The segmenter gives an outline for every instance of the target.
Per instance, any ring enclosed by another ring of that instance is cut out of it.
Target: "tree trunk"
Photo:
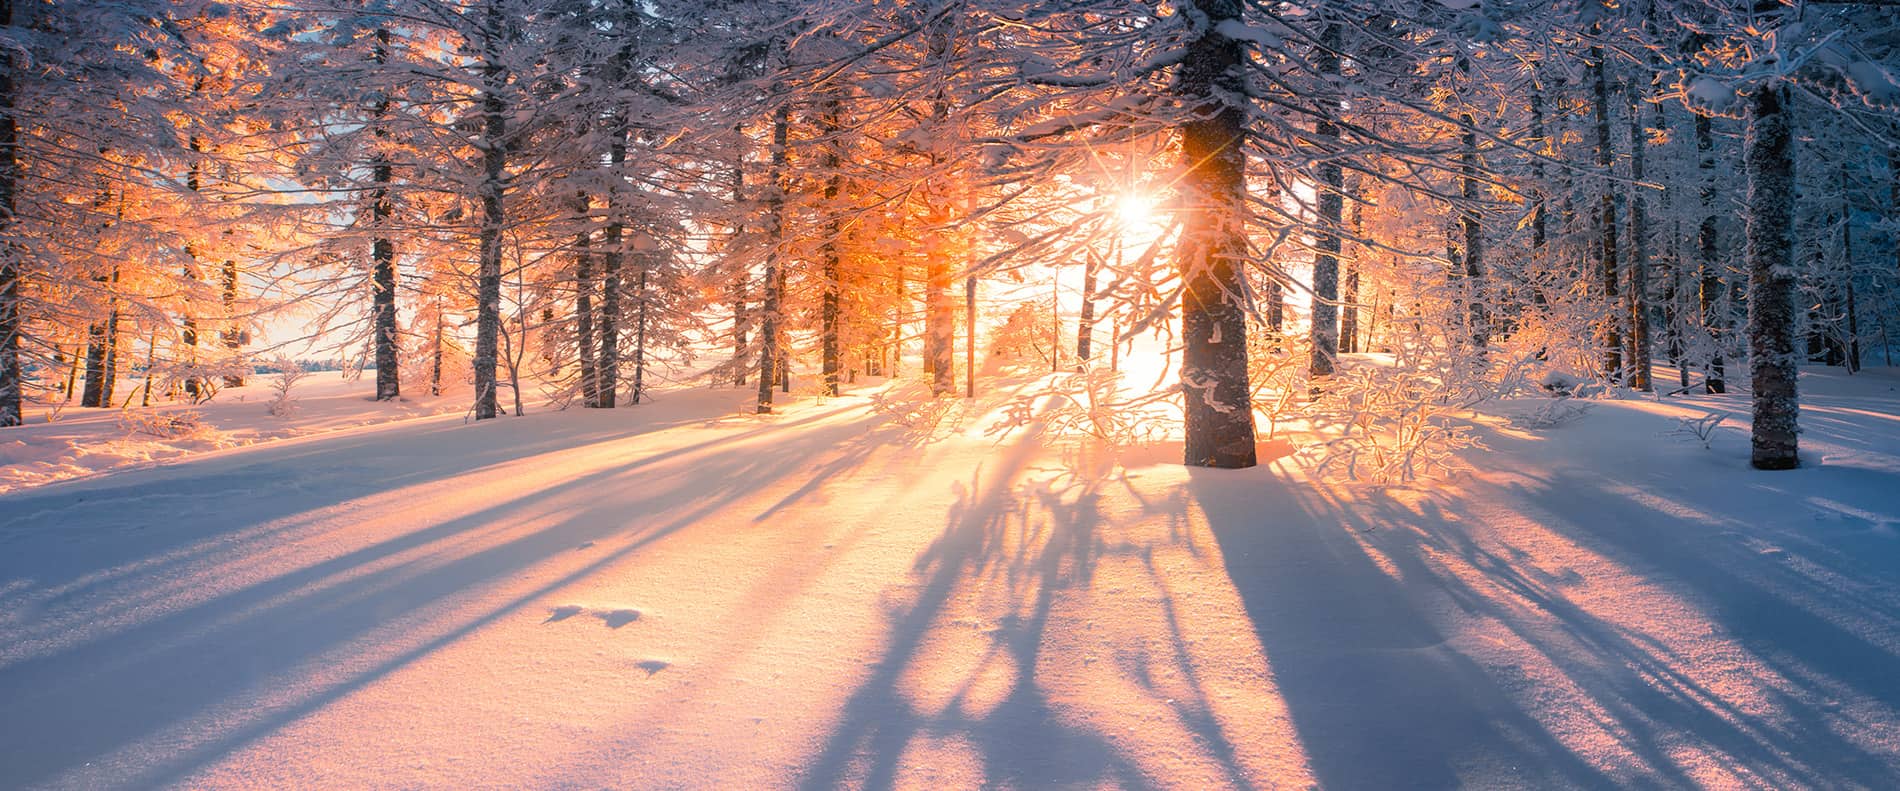
[[[953,279],[953,273],[948,260],[941,251],[931,253],[927,264],[926,281],[926,315],[925,358],[931,374],[931,388],[933,395],[941,395],[954,391],[954,353],[952,336],[954,331],[954,304],[948,295]]]
[[[13,80],[14,54],[0,54],[0,428],[22,425],[24,421],[23,404],[23,374],[20,356],[24,319],[20,283],[22,272],[18,251],[11,243],[16,208],[18,132],[14,114],[16,88]],[[0,28],[10,28],[12,24],[12,0],[0,0]]]
[[[1459,213],[1462,232],[1464,292],[1468,337],[1472,350],[1482,359],[1489,342],[1489,321],[1486,298],[1484,247],[1479,208],[1480,186],[1478,179],[1478,146],[1474,115],[1468,111],[1460,113],[1460,122],[1464,128],[1461,136],[1460,167],[1461,198],[1464,204]],[[1459,60],[1460,72],[1468,78],[1470,71],[1469,60],[1461,56]]]
[[[1604,51],[1600,45],[1589,49],[1594,95],[1595,152],[1601,186],[1600,205],[1598,216],[1598,266],[1603,298],[1607,307],[1603,337],[1604,372],[1612,381],[1623,382],[1622,336],[1615,307],[1620,290],[1619,278],[1617,209],[1611,170],[1613,155],[1609,109],[1609,85]]]
[[[601,296],[599,316],[596,328],[599,344],[595,359],[597,387],[595,407],[609,409],[616,408],[619,379],[619,343],[625,227],[621,213],[625,208],[618,184],[608,189],[607,204],[608,219],[603,234],[603,251],[599,258],[601,265]],[[610,120],[609,174],[619,174],[627,155],[626,136],[628,132],[624,116],[617,110]]]
[[[1077,371],[1084,369],[1089,362],[1092,352],[1092,338],[1095,315],[1095,291],[1097,274],[1100,262],[1094,250],[1087,250],[1085,254],[1081,301],[1076,344]]]
[[[1842,350],[1845,364],[1850,374],[1859,372],[1861,365],[1857,303],[1855,285],[1856,267],[1853,249],[1852,220],[1854,213],[1846,162],[1838,162],[1837,173],[1841,203],[1841,256],[1844,284],[1845,317],[1847,328]]]
[[[1240,0],[1193,0],[1210,22],[1188,47],[1175,89],[1189,112],[1178,128],[1183,159],[1184,226],[1178,264],[1184,284],[1182,312],[1183,359],[1181,376],[1185,410],[1184,462],[1191,466],[1242,468],[1256,465],[1255,439],[1250,398],[1243,278],[1238,264],[1245,251],[1245,219],[1247,215],[1244,150],[1245,112],[1239,104],[1243,50],[1241,44],[1220,31],[1222,23],[1239,23]]]
[[[821,322],[821,390],[824,395],[835,396],[839,394],[839,376],[841,368],[840,331],[842,282],[840,240],[843,208],[837,204],[843,188],[841,128],[842,100],[835,89],[831,89],[822,101],[819,114],[820,136],[827,141],[820,163],[826,174],[822,193],[824,218],[820,255],[822,269]]]
[[[1317,186],[1318,226],[1315,230],[1315,254],[1312,287],[1309,376],[1315,391],[1320,389],[1319,381],[1334,374],[1339,343],[1338,268],[1341,239],[1343,172],[1338,159],[1339,130],[1334,121],[1340,103],[1329,91],[1319,97],[1315,125],[1316,153],[1321,159],[1317,166],[1319,181]],[[1340,74],[1340,24],[1330,20],[1325,23],[1315,55],[1316,69],[1323,81],[1335,78]]]
[[[77,348],[70,357],[64,350],[64,347],[55,345],[53,359],[56,365],[65,365],[67,374],[60,388],[62,403],[69,403],[74,395],[75,387],[79,365],[79,356]]]
[[[1344,353],[1355,353],[1359,351],[1358,336],[1359,328],[1360,268],[1358,259],[1364,250],[1362,245],[1354,244],[1353,255],[1341,258],[1345,269],[1339,332],[1339,352]],[[1349,192],[1355,198],[1350,211],[1350,222],[1354,236],[1363,238],[1363,197],[1357,194],[1361,185],[1356,182]]]
[[[777,346],[777,362],[775,366],[778,378],[777,383],[781,393],[791,393],[790,366],[790,345],[785,322],[781,318],[779,325],[780,340]],[[785,304],[787,292],[787,280],[789,267],[781,265],[776,272],[776,288],[781,306]]]
[[[1647,189],[1642,183],[1646,176],[1646,151],[1648,144],[1639,109],[1641,98],[1632,83],[1628,91],[1631,108],[1629,119],[1632,191],[1629,215],[1630,251],[1626,290],[1626,308],[1631,354],[1629,384],[1638,391],[1652,391],[1652,364],[1649,331]]]
[[[965,285],[966,329],[966,398],[973,398],[975,394],[976,352],[976,303],[977,281],[973,274],[966,277]]]
[[[239,271],[237,261],[227,259],[223,264],[221,275],[222,283],[222,301],[228,326],[221,333],[222,344],[231,355],[232,365],[243,365],[239,353],[242,347],[243,337],[237,306]],[[224,376],[225,386],[233,388],[245,386],[246,377],[241,374],[228,374]]]
[[[1794,280],[1792,253],[1792,229],[1794,185],[1791,137],[1785,86],[1759,86],[1752,100],[1749,132],[1745,146],[1747,177],[1747,227],[1746,252],[1750,277],[1748,325],[1753,387],[1752,466],[1766,471],[1798,467],[1798,399],[1796,383]]]
[[[1665,268],[1668,276],[1663,301],[1666,350],[1670,364],[1678,370],[1678,385],[1686,390],[1690,384],[1689,366],[1684,358],[1685,348],[1684,340],[1686,319],[1682,307],[1686,286],[1684,279],[1683,257],[1679,254],[1682,237],[1680,220],[1674,223],[1674,232],[1671,237],[1677,241],[1677,249],[1671,256]]]
[[[743,263],[740,246],[744,233],[743,219],[735,222],[726,251],[731,271],[728,297],[733,311],[732,342],[733,386],[742,388],[746,383],[746,359],[748,348],[748,269]],[[735,156],[731,177],[731,197],[735,210],[744,205],[744,155],[742,151]],[[742,125],[736,125],[734,131],[739,145],[744,146],[747,141]],[[735,216],[744,217],[740,211]]]
[[[482,212],[478,243],[477,301],[477,336],[474,360],[475,396],[474,416],[477,421],[497,417],[497,388],[498,339],[501,321],[502,233],[505,221],[504,204],[504,184],[506,160],[506,106],[501,92],[506,81],[499,55],[502,22],[499,2],[491,0],[486,11],[481,97],[483,112],[483,128],[479,139],[483,160],[483,179],[478,189]]]
[[[376,233],[372,241],[373,283],[372,331],[374,335],[376,371],[376,400],[381,401],[395,400],[400,397],[399,344],[396,298],[398,281],[394,246],[388,227],[393,210],[389,194],[389,186],[393,179],[393,169],[386,154],[379,149],[372,158],[372,220]],[[374,137],[379,144],[390,135],[381,121],[391,105],[386,96],[377,100],[373,108]],[[386,47],[391,36],[387,30],[379,28],[375,32],[376,43],[372,49],[372,62],[382,65],[386,60]]]
[[[639,256],[638,275],[635,290],[637,301],[634,358],[634,373],[630,397],[632,405],[641,405],[644,394],[644,376],[646,357],[646,346],[650,317],[650,298],[648,288],[651,271],[651,253]]]
[[[439,397],[442,393],[442,384],[444,357],[444,338],[443,315],[440,295],[434,299],[434,324],[430,395]]]
[[[763,278],[763,295],[759,319],[760,349],[756,412],[767,415],[773,411],[773,387],[780,379],[782,360],[780,353],[782,282],[781,273],[785,231],[785,193],[783,183],[788,157],[789,104],[782,98],[773,114],[770,160],[765,189],[766,227],[766,263]],[[774,95],[782,94],[783,90],[774,90]]]
[[[1543,85],[1532,85],[1530,99],[1531,115],[1531,137],[1537,146],[1540,156],[1531,159],[1533,190],[1531,213],[1531,250],[1532,304],[1542,307],[1548,303],[1541,278],[1547,275],[1546,249],[1548,242],[1548,229],[1545,155],[1549,155],[1552,149],[1549,141],[1542,95]],[[1546,349],[1539,349],[1537,356],[1540,360],[1545,357]]]
[[[929,203],[930,233],[939,242],[926,251],[925,294],[926,320],[924,353],[926,370],[930,373],[932,394],[940,396],[954,391],[954,306],[948,293],[953,281],[949,244],[950,196],[938,187],[928,191],[925,198]],[[933,22],[929,34],[929,63],[939,70],[939,82],[930,104],[931,157],[932,171],[939,171],[952,155],[950,141],[945,138],[951,133],[950,98],[942,78],[948,71],[947,64],[953,53],[954,15],[942,14]]]
[[[1701,185],[1701,219],[1698,235],[1700,278],[1698,296],[1701,320],[1711,346],[1711,356],[1705,382],[1705,390],[1710,394],[1726,393],[1724,363],[1721,347],[1726,326],[1721,301],[1725,281],[1719,260],[1718,218],[1716,213],[1715,152],[1711,118],[1705,115],[1696,115],[1695,134]]]
[[[582,228],[575,236],[575,280],[576,296],[574,309],[576,345],[580,372],[580,388],[583,408],[598,407],[599,393],[599,377],[596,358],[597,344],[593,298],[595,290],[591,241],[590,198],[584,193],[576,193],[575,218]]]
[[[103,407],[109,401],[107,360],[109,355],[108,323],[102,320],[89,324],[84,380],[81,402],[81,407]]]
[[[199,339],[196,317],[188,313],[182,320],[182,342],[186,349],[186,362],[193,370],[184,383],[184,389],[194,404],[203,396],[204,388],[203,379],[194,372],[198,362],[197,348]],[[194,194],[200,191],[203,160],[199,155],[202,151],[202,141],[198,136],[191,136],[187,145],[192,154],[186,177],[186,188]],[[196,265],[197,255],[192,244],[188,242],[184,247],[184,252],[194,263],[186,266],[181,274],[189,281],[196,283]],[[194,94],[202,89],[202,78],[193,84]],[[191,302],[188,296],[185,303],[189,312]]]
[[[146,364],[144,369],[140,387],[141,395],[141,407],[150,407],[151,385],[152,378],[156,362],[156,348],[158,344],[158,333],[154,329],[148,342],[148,352]]]

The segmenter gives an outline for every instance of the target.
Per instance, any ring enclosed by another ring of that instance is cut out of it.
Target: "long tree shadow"
[[[721,409],[689,414],[671,420],[616,426],[609,434],[601,431],[606,415],[495,426],[509,435],[504,442],[487,429],[433,421],[371,433],[311,438],[287,447],[261,445],[187,465],[129,471],[0,498],[0,565],[0,581],[24,581],[0,588],[0,612],[30,611],[52,603],[44,597],[72,598],[131,579],[148,579],[169,569],[184,570],[238,541],[262,541],[333,517],[325,507],[385,495],[548,454],[556,465],[598,451],[616,451],[631,440],[675,426],[701,422]],[[856,407],[843,404],[814,414],[642,455],[629,463],[629,469],[827,419]],[[65,529],[76,521],[84,521],[84,532]],[[47,551],[48,543],[65,547],[60,551]]]
[[[1314,500],[1295,491],[1300,485],[1259,468],[1248,471],[1191,470],[1191,496],[1205,515],[1307,751],[1312,770],[1322,787],[1351,789],[1611,785],[1607,777],[1562,746],[1473,660],[1452,648],[1411,595],[1369,558],[1349,535],[1355,521],[1345,513],[1316,508]]]
[[[1718,502],[1699,503],[1714,523],[1687,522],[1630,497],[1630,487],[1591,475],[1558,474],[1547,485],[1517,490],[1526,505],[1544,514],[1593,513],[1594,519],[1571,521],[1549,516],[1547,523],[1629,568],[1641,569],[1699,607],[1712,632],[1736,643],[1767,671],[1751,690],[1713,690],[1697,660],[1650,637],[1638,613],[1626,625],[1587,613],[1495,554],[1452,532],[1423,538],[1459,555],[1566,624],[1573,637],[1596,655],[1621,660],[1607,673],[1572,660],[1575,675],[1605,699],[1630,732],[1691,742],[1777,784],[1900,786],[1900,756],[1866,743],[1867,733],[1900,726],[1900,680],[1890,670],[1900,663],[1900,591],[1895,588],[1895,543],[1843,553],[1829,541],[1852,536],[1809,535],[1765,545],[1778,534],[1750,520],[1761,518]],[[1666,755],[1644,755],[1652,771],[1689,783]],[[1541,646],[1562,664],[1561,646]],[[1755,697],[1753,710],[1745,710],[1736,697]],[[1900,481],[1889,475],[1888,491]]]
[[[801,789],[831,789],[850,781],[867,790],[894,787],[900,762],[913,739],[928,731],[968,727],[955,700],[943,716],[919,712],[900,686],[903,678],[923,657],[930,634],[972,579],[995,575],[1008,579],[1027,574],[1041,578],[1027,615],[1009,618],[997,635],[996,645],[1011,655],[1019,669],[1001,703],[985,717],[987,727],[969,728],[995,774],[986,775],[989,783],[1026,787],[1082,787],[1099,778],[1094,773],[1105,768],[1130,787],[1140,787],[1138,774],[1115,761],[1112,749],[1095,735],[1056,724],[1033,680],[1033,670],[1064,555],[1077,551],[1086,558],[1094,524],[1086,516],[1069,523],[1040,561],[1029,557],[1024,532],[1034,530],[1017,487],[1017,477],[1038,454],[1037,431],[1032,429],[971,474],[968,482],[958,484],[959,495],[943,532],[915,562],[923,581],[909,607],[893,616],[887,647],[876,669],[845,703],[840,721],[800,782]]]
[[[805,475],[810,459],[828,458],[827,476],[845,474],[894,437],[875,417],[865,416],[800,430],[765,454],[744,439],[764,439],[793,425],[787,422],[643,457],[635,456],[550,485],[534,487],[472,513],[390,537],[331,559],[214,595],[202,601],[0,669],[0,700],[7,701],[7,716],[0,719],[0,762],[7,767],[7,782],[28,785],[52,780],[93,763],[111,764],[122,749],[158,737],[174,742],[159,759],[117,768],[113,782],[140,786],[178,781],[219,757],[357,690],[514,611],[772,484]],[[528,593],[491,601],[505,583],[594,542],[602,548],[597,559],[564,561],[550,570],[557,578]],[[291,693],[265,693],[341,657],[356,666],[334,682],[297,685]],[[243,524],[211,524],[209,533],[237,531]]]
[[[1126,734],[1112,734],[1077,708],[1075,664],[1050,661],[1050,649],[1097,625],[1057,613],[1065,598],[1101,606],[1092,596],[1115,596],[1095,588],[1097,568],[1106,559],[1145,570],[1148,582],[1164,581],[1153,561],[1158,541],[1175,550],[1191,540],[1178,524],[1153,525],[1180,512],[1178,497],[1144,502],[1122,468],[1067,459],[1057,468],[1035,466],[1046,455],[1045,440],[1032,431],[995,455],[956,487],[957,497],[943,530],[916,560],[917,587],[906,607],[892,614],[884,654],[874,670],[850,696],[823,747],[809,761],[799,787],[888,789],[910,782],[903,773],[924,742],[955,742],[975,757],[974,776],[953,781],[1000,788],[1151,788],[1185,780],[1159,776],[1130,751]],[[1190,732],[1168,754],[1205,754],[1227,786],[1248,789],[1264,782],[1248,774],[1216,719],[1175,613],[1181,605],[1159,584],[1163,623],[1145,625],[1145,643],[1164,647],[1152,657],[1139,645],[1117,646],[1105,665],[1131,686],[1144,689]],[[1139,512],[1133,533],[1123,534],[1100,508],[1110,487],[1128,488]],[[974,620],[991,625],[975,659],[945,658],[972,645],[956,636]],[[1153,671],[1183,678],[1189,694],[1160,702]]]
[[[1763,527],[1770,515],[1732,497],[1693,497],[1593,471],[1558,472],[1540,480],[1513,471],[1511,486],[1467,481],[1439,492],[1358,490],[1340,497],[1298,475],[1196,471],[1193,494],[1206,513],[1323,786],[1342,788],[1486,786],[1703,787],[1712,782],[1784,787],[1892,787],[1900,783],[1900,761],[1876,734],[1900,724],[1900,683],[1888,670],[1900,661],[1900,610],[1892,540],[1875,528],[1842,530],[1840,537]],[[1835,469],[1833,486],[1791,485],[1856,501],[1896,485],[1892,477],[1869,489],[1857,477],[1885,473]],[[1852,513],[1867,514],[1877,503],[1827,503]],[[1636,586],[1607,600],[1604,585]]]

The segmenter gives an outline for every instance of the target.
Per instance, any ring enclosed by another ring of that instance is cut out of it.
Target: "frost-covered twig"
[[[1705,449],[1710,448],[1715,430],[1727,419],[1729,413],[1717,411],[1707,413],[1698,417],[1689,417],[1685,416],[1676,418],[1677,426],[1668,433],[1677,436],[1692,436],[1700,442]]]

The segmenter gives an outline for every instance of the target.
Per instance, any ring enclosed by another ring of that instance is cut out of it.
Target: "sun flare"
[[[1157,201],[1153,196],[1142,193],[1125,193],[1118,198],[1116,209],[1118,219],[1125,233],[1135,233],[1148,231],[1158,224],[1160,220],[1157,209]]]
[[[1115,199],[1114,209],[1120,244],[1127,250],[1137,250],[1145,248],[1159,239],[1165,229],[1167,219],[1158,196],[1144,192],[1124,192]]]

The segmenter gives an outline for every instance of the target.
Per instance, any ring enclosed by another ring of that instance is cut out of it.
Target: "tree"
[[[1186,47],[1175,89],[1187,111],[1178,127],[1181,153],[1184,229],[1177,267],[1184,282],[1182,314],[1185,462],[1191,466],[1252,467],[1257,461],[1248,381],[1244,289],[1240,266],[1247,246],[1243,234],[1248,211],[1243,148],[1245,109],[1233,98],[1245,94],[1238,77],[1244,56],[1241,42],[1229,36],[1224,25],[1238,23],[1242,12],[1239,0],[1193,0],[1188,4],[1205,16]]]

